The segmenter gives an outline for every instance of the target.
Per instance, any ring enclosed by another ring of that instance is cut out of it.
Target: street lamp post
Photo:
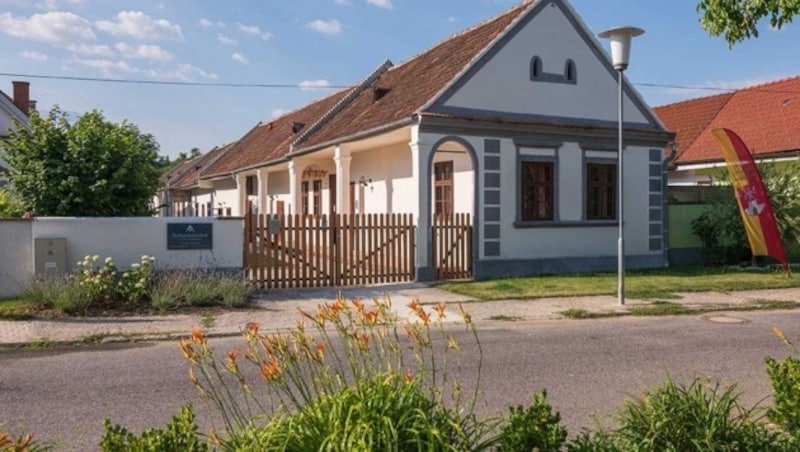
[[[643,34],[644,30],[635,27],[623,26],[609,29],[599,33],[599,37],[609,39],[611,46],[612,62],[618,76],[618,161],[617,169],[618,173],[618,204],[617,208],[618,216],[618,302],[621,306],[625,304],[624,221],[623,185],[624,180],[623,153],[623,72],[628,66],[630,54],[630,47],[632,38]]]

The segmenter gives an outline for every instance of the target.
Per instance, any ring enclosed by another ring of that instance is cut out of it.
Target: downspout
[[[663,161],[662,180],[662,193],[663,237],[663,259],[665,268],[670,266],[669,251],[669,223],[668,180],[668,173],[671,163],[675,161],[678,155],[678,145],[675,141],[670,144],[670,155]]]

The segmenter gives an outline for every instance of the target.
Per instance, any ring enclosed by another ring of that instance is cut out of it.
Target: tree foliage
[[[33,111],[30,118],[31,131],[18,127],[13,130],[5,147],[8,157],[10,186],[26,209],[38,215],[63,216],[137,216],[150,214],[149,204],[159,185],[158,145],[151,135],[141,133],[136,126],[126,121],[117,124],[106,121],[101,112],[95,110],[85,114],[72,124],[66,113],[55,106],[45,118]]]
[[[692,231],[699,236],[710,260],[716,262],[739,261],[745,260],[750,254],[749,245],[736,198],[731,188],[728,173],[723,170],[715,177],[717,188],[709,199],[709,206],[702,215],[692,222]],[[771,201],[780,233],[786,247],[800,244],[800,163],[757,165]]]
[[[200,149],[195,147],[188,152],[180,152],[175,159],[171,159],[167,156],[160,157],[159,165],[161,166],[161,170],[163,174],[169,173],[173,169],[181,163],[185,161],[190,160],[202,155]]]
[[[700,0],[696,10],[702,14],[700,21],[703,28],[713,36],[723,35],[730,47],[752,37],[758,37],[758,27],[762,19],[769,18],[769,23],[771,27],[779,29],[786,24],[791,22],[794,16],[800,13],[800,0]]]

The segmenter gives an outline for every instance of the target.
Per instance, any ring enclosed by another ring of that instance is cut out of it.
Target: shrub
[[[141,301],[150,297],[151,292],[154,281],[155,271],[154,263],[156,258],[146,255],[142,255],[140,263],[133,263],[131,268],[126,270],[121,274],[117,287],[117,294],[124,300],[131,302],[136,302]]]
[[[722,388],[718,383],[709,389],[702,380],[695,380],[687,387],[668,379],[663,385],[650,391],[640,400],[627,402],[617,418],[619,426],[613,433],[614,442],[620,450],[665,451],[748,450],[775,450],[779,437],[767,429],[754,415],[753,411],[743,408],[740,404],[734,386]]]
[[[772,384],[773,392],[773,403],[767,412],[768,418],[795,438],[800,440],[800,360],[790,356],[781,361],[777,361],[770,357],[766,359],[767,371]],[[797,353],[797,348],[790,342],[783,331],[775,326],[774,332]]]
[[[151,301],[153,306],[162,311],[172,310],[182,306],[189,306],[202,307],[223,304],[229,307],[242,307],[247,305],[251,299],[254,291],[252,285],[242,279],[223,273],[206,273],[195,271],[174,271],[161,273],[155,278],[151,294]]]
[[[537,450],[541,452],[559,451],[566,440],[567,432],[560,424],[561,417],[558,412],[553,413],[553,408],[546,402],[546,390],[533,395],[532,404],[526,408],[521,405],[510,407],[510,412],[502,429],[500,437],[501,451],[526,451]]]
[[[83,260],[77,262],[77,266],[75,277],[84,294],[89,304],[107,299],[113,297],[115,293],[116,285],[117,270],[111,257],[106,257],[102,265],[99,264],[100,258],[99,254],[92,256],[85,256]]]
[[[179,345],[190,366],[190,378],[206,401],[220,413],[224,428],[233,444],[245,444],[262,451],[281,441],[310,441],[290,450],[349,450],[372,450],[406,450],[398,444],[419,441],[417,449],[428,449],[426,440],[445,445],[444,450],[472,450],[485,448],[497,443],[489,430],[495,425],[488,421],[478,421],[472,413],[480,385],[481,348],[471,317],[462,309],[459,313],[479,348],[476,356],[470,360],[479,364],[473,384],[475,392],[465,397],[461,390],[462,382],[453,378],[450,369],[461,362],[458,341],[444,330],[445,304],[438,304],[429,312],[415,300],[409,305],[413,320],[400,322],[389,301],[375,300],[370,307],[359,300],[348,302],[340,297],[333,302],[320,305],[314,313],[301,312],[302,320],[291,331],[261,334],[257,323],[249,323],[244,330],[245,349],[230,351],[219,363],[201,330],[196,330]],[[263,385],[263,391],[254,389],[248,372],[239,365],[253,367]],[[270,420],[264,425],[253,424],[259,420]]]
[[[119,425],[112,425],[110,419],[105,419],[104,423],[105,431],[99,445],[101,450],[107,452],[159,452],[164,451],[203,452],[209,450],[208,444],[199,437],[194,413],[189,403],[181,408],[180,414],[174,417],[167,425],[165,429],[159,429],[155,428],[144,431],[141,435],[135,435]]]
[[[42,306],[54,308],[60,311],[70,314],[84,314],[90,305],[90,300],[86,297],[82,288],[74,278],[67,276],[48,276],[36,280],[24,287],[21,298],[25,300]]]

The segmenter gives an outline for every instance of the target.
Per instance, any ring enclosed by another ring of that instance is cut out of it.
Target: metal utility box
[[[34,239],[34,262],[36,275],[59,274],[67,273],[66,246],[66,238],[53,238],[45,239]]]

